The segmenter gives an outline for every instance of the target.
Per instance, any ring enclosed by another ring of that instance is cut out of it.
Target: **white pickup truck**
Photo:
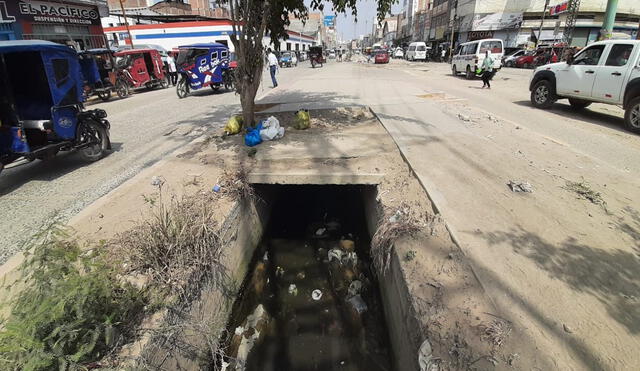
[[[609,40],[594,43],[583,49],[567,62],[554,63],[537,67],[532,75],[529,86],[531,93],[531,101],[534,106],[540,108],[550,108],[557,99],[567,98],[572,106],[578,108],[585,108],[593,102],[597,102],[622,106],[625,111],[624,123],[627,129],[634,132],[640,133],[640,40]]]

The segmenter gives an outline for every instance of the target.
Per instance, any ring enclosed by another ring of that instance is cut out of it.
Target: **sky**
[[[358,22],[355,24],[354,17],[350,14],[338,14],[336,18],[336,29],[338,33],[343,40],[348,40],[356,38],[360,35],[365,35],[371,32],[376,14],[376,0],[359,0],[357,4],[357,16]],[[395,14],[399,13],[402,9],[402,4],[403,0],[400,0],[392,6],[392,13]],[[332,15],[331,6],[327,3],[323,11],[324,15]],[[305,0],[306,5],[310,3],[310,0]]]

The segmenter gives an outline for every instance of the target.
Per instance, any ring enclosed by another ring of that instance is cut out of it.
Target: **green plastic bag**
[[[242,128],[243,124],[243,120],[242,116],[236,115],[234,115],[228,120],[227,124],[224,129],[225,134],[230,135],[236,134],[240,132]]]
[[[295,113],[296,116],[294,124],[294,128],[300,130],[304,130],[309,128],[310,126],[310,115],[308,110],[300,110]]]

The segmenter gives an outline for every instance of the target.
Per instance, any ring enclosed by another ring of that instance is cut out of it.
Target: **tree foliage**
[[[145,296],[130,284],[120,282],[115,271],[96,250],[84,253],[78,243],[68,238],[65,231],[54,225],[40,235],[40,241],[26,256],[20,268],[21,278],[13,284],[20,286],[16,297],[11,303],[10,317],[2,321],[0,335],[0,369],[23,370],[68,370],[85,369],[84,364],[99,359],[116,346],[126,331],[125,325],[141,314],[146,303]]]
[[[279,40],[288,38],[287,28],[290,24],[290,16],[306,21],[309,15],[309,10],[325,10],[325,4],[330,5],[334,13],[344,13],[349,11],[357,17],[356,0],[311,0],[309,7],[305,5],[304,0],[219,0],[219,3],[228,4],[230,9],[233,23],[233,32],[231,38],[238,60],[238,68],[236,72],[236,81],[243,111],[243,119],[246,125],[254,124],[254,101],[261,80],[264,63],[264,50],[262,40],[267,35],[275,47],[279,47]],[[390,11],[391,5],[398,0],[377,0],[377,15],[380,22]]]

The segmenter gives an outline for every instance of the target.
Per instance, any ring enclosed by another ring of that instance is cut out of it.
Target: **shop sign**
[[[568,2],[564,2],[550,7],[549,12],[550,16],[552,16],[567,12],[568,10]]]
[[[9,13],[14,16],[20,19],[37,23],[83,24],[84,25],[101,25],[98,8],[95,6],[89,6],[70,3],[52,2],[32,0],[20,0],[18,1],[10,1],[7,3]]]
[[[10,15],[7,9],[7,6],[6,1],[0,1],[0,23],[14,23],[16,20],[15,16]]]
[[[480,13],[475,15],[472,24],[472,29],[476,31],[499,30],[520,28],[523,20],[523,13]]]
[[[469,31],[468,34],[468,38],[467,36],[468,41],[472,41],[476,40],[492,38],[494,37],[494,31]]]

